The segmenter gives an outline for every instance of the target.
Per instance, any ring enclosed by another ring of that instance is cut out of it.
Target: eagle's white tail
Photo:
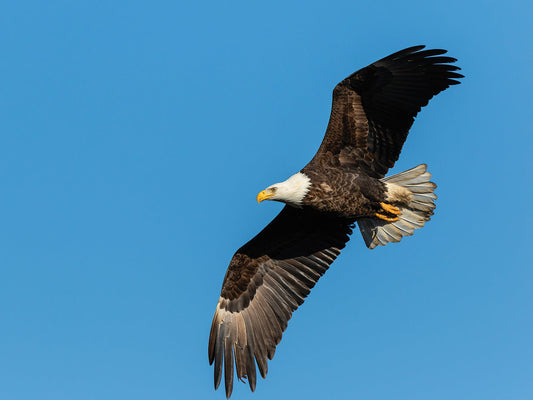
[[[423,227],[425,222],[429,220],[435,207],[434,201],[437,197],[433,192],[436,187],[436,183],[430,182],[431,175],[427,170],[427,165],[423,164],[416,167],[398,174],[387,177],[381,179],[382,182],[399,186],[408,190],[402,192],[407,193],[410,201],[406,207],[399,207],[401,212],[397,221],[389,222],[375,218],[363,218],[358,220],[358,224],[362,235],[368,248],[372,249],[379,245],[384,245],[390,242],[399,242],[402,237],[412,235],[415,229]]]

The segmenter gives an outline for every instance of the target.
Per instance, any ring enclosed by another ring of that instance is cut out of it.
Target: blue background
[[[532,169],[532,4],[525,1],[445,1],[213,2],[71,1],[4,1],[0,14],[0,399],[223,399],[223,391],[214,392],[207,357],[207,337],[223,277],[232,253],[261,229],[282,207],[276,203],[256,204],[256,192],[297,172],[316,152],[327,124],[333,86],[348,74],[392,52],[418,43],[449,50],[467,78],[431,101],[417,119],[393,173],[427,162],[437,185],[438,205],[434,219],[412,237],[370,252],[356,229],[351,242],[290,322],[265,381],[260,379],[254,396],[244,384],[236,384],[233,399],[309,398],[376,399],[533,399]]]

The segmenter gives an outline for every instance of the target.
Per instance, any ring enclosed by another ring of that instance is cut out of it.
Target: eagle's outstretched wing
[[[416,46],[399,51],[368,66],[354,73],[342,81],[334,88],[331,115],[324,139],[317,153],[310,164],[335,156],[342,165],[361,170],[367,174],[380,179],[396,162],[415,117],[431,98],[451,85],[461,83],[455,79],[464,77],[456,72],[460,67],[450,65],[457,60],[443,55],[447,50],[422,50],[425,46]]]
[[[349,239],[354,221],[326,215],[313,211],[285,206],[278,216],[254,238],[238,250],[232,259],[227,271],[213,320],[209,340],[209,362],[214,364],[215,389],[219,386],[223,369],[227,397],[231,396],[235,366],[238,379],[247,378],[252,392],[256,384],[256,362],[263,379],[267,372],[267,360],[272,358],[293,311],[302,304],[311,289],[339,254]]]

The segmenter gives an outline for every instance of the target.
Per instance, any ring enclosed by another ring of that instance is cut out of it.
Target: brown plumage
[[[451,85],[457,84],[462,75],[454,72],[460,68],[449,64],[457,60],[442,55],[446,50],[422,50],[425,46],[416,46],[395,53],[352,74],[335,87],[330,119],[323,142],[311,162],[287,181],[269,187],[258,196],[258,201],[265,199],[283,201],[287,204],[277,217],[255,237],[238,250],[231,261],[226,274],[210,332],[208,353],[210,364],[214,363],[215,389],[220,385],[223,371],[227,398],[231,396],[235,369],[238,380],[247,379],[252,392],[256,385],[256,363],[262,378],[267,377],[267,359],[271,359],[293,312],[299,306],[345,245],[356,221],[369,248],[397,241],[423,226],[433,213],[435,196],[433,192],[435,187],[424,165],[390,177],[383,178],[396,161],[416,115],[431,98]]]

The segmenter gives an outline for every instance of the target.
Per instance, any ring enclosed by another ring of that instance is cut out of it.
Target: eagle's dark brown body
[[[324,212],[331,213],[337,216],[351,219],[374,216],[380,209],[380,202],[385,202],[385,184],[377,179],[364,174],[359,171],[348,170],[340,167],[328,166],[320,168],[309,166],[301,171],[312,180],[309,191],[303,200],[303,205]]]
[[[415,117],[434,95],[459,82],[458,67],[451,65],[456,59],[444,56],[445,50],[423,50],[424,46],[416,46],[403,50],[377,61],[347,77],[334,88],[330,120],[322,144],[310,163],[302,169],[307,192],[295,200],[301,207],[286,206],[270,224],[235,253],[227,271],[211,327],[208,350],[210,363],[214,363],[215,389],[219,386],[223,372],[227,397],[231,396],[235,372],[238,379],[247,379],[252,392],[256,385],[256,364],[262,377],[266,377],[268,369],[267,359],[271,359],[292,315],[346,244],[356,221],[369,248],[400,240],[428,221],[435,207],[434,184],[428,180],[431,176],[422,165],[396,175],[384,177],[388,170],[394,166]],[[273,200],[285,201],[274,197],[276,190],[272,189],[268,196]]]

